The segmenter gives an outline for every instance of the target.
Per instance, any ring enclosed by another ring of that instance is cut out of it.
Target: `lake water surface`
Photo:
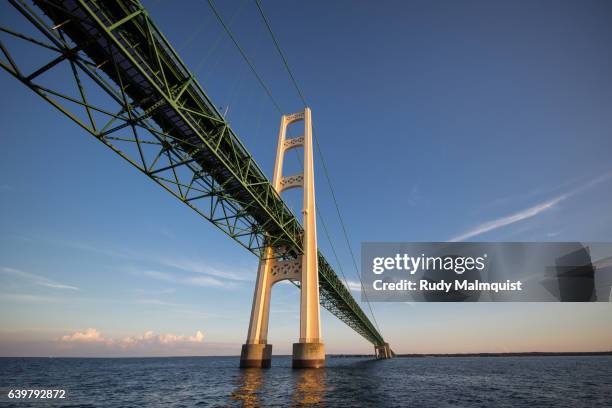
[[[378,361],[361,358],[327,358],[327,368],[318,370],[292,370],[290,356],[274,356],[272,368],[267,370],[252,369],[242,370],[238,368],[238,357],[116,358],[0,358],[0,406],[29,407],[57,406],[88,407],[144,407],[237,406],[258,407],[262,406],[393,407],[449,407],[453,406],[506,407],[599,407],[612,407],[612,356],[512,357],[435,357],[401,358]],[[66,389],[66,398],[62,400],[8,400],[8,390],[17,389]]]

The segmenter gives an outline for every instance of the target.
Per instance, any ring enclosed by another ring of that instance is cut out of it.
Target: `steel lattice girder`
[[[275,256],[294,257],[302,252],[301,238],[303,230],[298,220],[281,199],[247,150],[137,0],[34,0],[56,26],[51,26],[22,0],[10,0],[11,4],[45,36],[44,42],[1,26],[0,32],[38,46],[55,54],[51,60],[29,74],[24,73],[4,44],[0,41],[0,49],[5,59],[0,61],[0,66],[172,194],[257,256],[262,257],[268,245],[276,249]],[[320,252],[319,267],[321,304],[372,343],[381,345],[384,341]],[[78,92],[75,97],[42,84],[42,76],[61,65],[68,66]],[[105,104],[95,103],[88,99],[87,82],[111,97]],[[81,111],[80,116],[70,106]]]

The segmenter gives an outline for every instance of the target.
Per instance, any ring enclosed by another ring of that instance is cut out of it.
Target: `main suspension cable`
[[[284,114],[280,106],[272,95],[271,91],[265,83],[263,79],[260,75],[255,68],[253,64],[244,51],[233,34],[230,29],[225,23],[219,12],[217,10],[212,0],[207,0],[209,5],[211,9],[226,32],[238,50],[245,61],[248,65],[260,84],[267,94],[279,113]]]

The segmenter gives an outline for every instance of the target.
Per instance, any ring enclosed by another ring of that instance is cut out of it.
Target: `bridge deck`
[[[90,111],[104,111],[92,105],[81,92],[91,125],[69,116],[87,130],[162,186],[256,255],[263,256],[263,250],[268,244],[276,248],[276,256],[290,258],[300,253],[302,228],[298,220],[275,191],[257,164],[138,1],[118,0],[99,1],[89,0],[33,0],[55,26],[55,30],[21,0],[11,0],[12,4],[38,28],[63,54],[49,66],[62,62],[71,64],[72,69],[81,71],[117,102],[120,108],[103,128],[95,125]],[[323,255],[319,252],[319,273],[321,304],[373,344],[383,345],[383,339],[335,273]],[[129,158],[117,145],[116,132],[132,127],[134,134],[132,142],[137,143],[141,160]],[[37,75],[26,76],[2,62],[2,67],[64,112],[63,108],[49,99],[50,90],[36,84]],[[160,148],[154,163],[146,160],[142,151],[145,142],[136,130],[147,130]],[[178,175],[188,171],[190,180],[185,182]],[[75,71],[75,79],[81,91],[83,83]]]

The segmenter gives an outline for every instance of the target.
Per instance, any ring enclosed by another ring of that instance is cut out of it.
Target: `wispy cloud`
[[[569,194],[564,194],[544,202],[523,210],[511,215],[480,224],[478,226],[450,239],[451,242],[463,241],[478,235],[527,219],[535,216],[554,207],[555,205],[568,198]]]
[[[142,275],[151,278],[159,280],[175,282],[177,279],[171,274],[154,270],[146,270],[142,272]]]
[[[31,294],[21,293],[0,293],[0,301],[18,302],[35,303],[48,303],[61,302],[65,299],[57,297],[43,296]]]
[[[411,206],[416,206],[421,202],[423,197],[422,196],[420,192],[420,188],[419,184],[414,184],[408,195],[405,199],[407,204]]]
[[[164,228],[160,228],[159,231],[163,236],[169,239],[174,240],[176,239],[176,235],[171,231],[168,229]]]
[[[535,199],[538,197],[549,196],[564,190],[571,186],[579,184],[581,182],[587,179],[584,177],[573,177],[573,178],[561,181],[555,184],[551,184],[538,187],[525,191],[497,198],[483,204],[485,208],[489,208],[517,202],[524,202],[529,199]]]
[[[232,285],[227,282],[210,277],[204,276],[199,277],[193,277],[185,279],[182,281],[195,286],[209,286],[224,287],[228,287]]]
[[[132,290],[134,291],[133,292],[139,295],[162,295],[171,294],[176,292],[175,288],[152,289],[147,289],[137,288]]]
[[[490,231],[498,229],[524,220],[532,218],[540,214],[555,208],[558,204],[583,191],[607,180],[612,177],[612,173],[607,173],[590,181],[578,188],[545,201],[510,215],[482,223],[471,229],[450,239],[451,242],[463,241]]]
[[[233,283],[230,281],[218,279],[208,276],[179,276],[175,274],[154,270],[146,270],[141,272],[142,275],[150,278],[178,284],[194,286],[211,287],[232,287]]]
[[[253,269],[253,273],[237,274],[238,273],[229,272],[207,265],[206,262],[196,260],[173,258],[165,258],[161,259],[157,259],[156,262],[167,267],[189,272],[213,276],[214,277],[238,281],[250,281],[254,280],[256,269]]]
[[[60,283],[57,282],[43,276],[9,267],[0,267],[0,273],[10,275],[30,282],[37,285],[55,289],[80,290],[77,287]]]
[[[108,248],[100,245],[96,245],[85,243],[54,239],[53,242],[84,251],[91,252],[115,258],[124,259],[140,263],[154,264],[157,269],[171,269],[196,274],[207,275],[213,277],[237,282],[242,281],[254,281],[256,274],[257,266],[256,264],[246,270],[240,270],[241,273],[229,272],[220,267],[212,266],[205,260],[185,257],[171,256],[167,256],[161,257],[155,254],[140,253],[132,250]],[[234,266],[232,269],[237,270]]]
[[[170,302],[163,300],[152,298],[140,298],[142,299],[137,299],[133,302],[137,304],[149,305],[166,306],[179,307],[183,307],[186,305],[173,302]]]
[[[349,290],[354,291],[361,291],[362,287],[360,282],[348,280],[347,282]]]
[[[171,334],[157,334],[152,331],[148,331],[141,335],[126,337],[119,339],[115,339],[106,337],[98,330],[94,328],[89,328],[85,330],[62,336],[59,340],[64,343],[100,344],[112,347],[126,348],[130,348],[143,345],[159,345],[168,346],[184,344],[198,344],[204,342],[204,335],[202,331],[197,330],[194,336],[190,336]]]

